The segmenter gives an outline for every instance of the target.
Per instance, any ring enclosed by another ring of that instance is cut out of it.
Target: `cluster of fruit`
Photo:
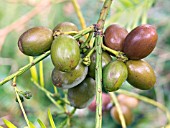
[[[29,56],[37,56],[42,54],[49,50],[51,51],[51,59],[54,66],[51,77],[54,85],[64,89],[68,89],[68,100],[70,101],[71,105],[77,108],[83,108],[89,105],[93,99],[95,95],[95,79],[96,59],[96,55],[93,51],[90,57],[91,61],[89,66],[83,64],[83,58],[87,53],[82,52],[79,38],[77,40],[72,36],[76,33],[78,33],[78,29],[76,25],[72,23],[68,22],[64,22],[59,24],[52,30],[48,28],[44,27],[35,27],[28,30],[21,35],[19,39],[18,44],[20,51]],[[129,33],[123,28],[114,24],[109,26],[106,30],[104,34],[104,44],[113,50],[119,51],[123,51],[130,60],[124,63],[124,62],[119,60],[113,61],[111,55],[105,51],[102,52],[103,81],[102,82],[106,91],[114,91],[118,89],[126,79],[131,84],[135,87],[142,89],[150,89],[154,85],[156,80],[154,72],[149,64],[141,59],[147,56],[154,48],[156,44],[157,38],[157,34],[155,28],[150,25],[143,25],[136,28]],[[71,35],[65,34],[71,32],[73,33]]]
[[[117,95],[117,99],[120,105],[120,109],[122,110],[122,113],[124,117],[126,125],[130,125],[133,121],[133,114],[132,110],[138,106],[139,105],[139,101],[135,98],[122,94],[118,94],[120,95]],[[107,112],[110,111],[110,115],[112,116],[113,120],[116,120],[120,125],[121,123],[120,118],[116,106],[114,106],[112,105],[110,95],[106,93],[102,93],[102,110],[103,112]],[[96,100],[94,97],[94,100],[92,102],[88,107],[88,108],[90,111],[95,112],[96,108]]]
[[[142,59],[149,55],[153,50],[155,48],[158,37],[155,27],[152,26],[147,24],[146,25],[142,25],[135,28],[130,32],[128,33],[126,29],[115,24],[111,24],[113,25],[108,26],[106,30],[105,29],[104,40],[104,44],[110,48],[111,49],[118,51],[122,51],[127,56],[129,60],[124,63],[125,62],[119,61],[115,61],[111,62],[104,67],[103,72],[103,84],[106,90],[109,91],[114,91],[119,89],[119,88],[126,79],[133,86],[139,89],[146,90],[151,89],[154,85],[156,81],[156,77],[154,72],[152,68],[146,61],[142,60],[140,59]]]
[[[88,67],[82,63],[82,60],[79,45],[79,40],[74,39],[73,36],[65,34],[61,34],[72,31],[76,33],[78,30],[77,26],[75,24],[68,22],[64,22],[59,24],[53,29],[53,31],[48,28],[44,27],[35,27],[28,30],[21,35],[19,39],[18,44],[20,51],[26,55],[31,56],[37,56],[42,54],[49,50],[51,51],[51,59],[54,66],[51,77],[52,79],[53,84],[57,87],[63,88],[64,89],[68,89],[68,100],[70,101],[71,105],[76,107],[79,108],[83,108],[90,104],[88,102],[92,101],[95,95],[95,81],[94,79],[87,76],[88,71]],[[56,36],[54,36],[58,31],[60,34]]]

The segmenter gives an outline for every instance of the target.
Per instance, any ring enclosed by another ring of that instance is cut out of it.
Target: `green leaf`
[[[3,128],[1,125],[0,128]]]
[[[9,121],[5,119],[3,119],[3,121],[7,127],[12,128],[18,128],[16,126]]]
[[[56,127],[51,114],[50,109],[48,109],[48,117],[52,128],[56,128]]]
[[[127,0],[119,0],[120,3],[125,7],[132,7],[133,5],[133,3],[131,1]]]
[[[30,128],[36,128],[34,124],[31,122],[29,122]]]
[[[39,124],[41,127],[42,128],[46,128],[45,124],[39,119],[37,120]]]

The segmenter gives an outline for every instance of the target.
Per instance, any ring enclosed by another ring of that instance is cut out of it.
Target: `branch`
[[[111,6],[113,0],[105,0],[105,2],[100,13],[100,16],[97,23],[99,28],[99,29],[103,29],[107,15],[108,15],[108,11],[110,10],[110,6]]]
[[[15,77],[16,77],[22,74],[28,70],[33,66],[39,62],[40,61],[47,57],[49,54],[50,56],[50,51],[49,51],[44,54],[38,57],[30,63],[21,68],[15,73],[7,77],[3,80],[0,82],[0,86],[1,86]]]
[[[106,17],[110,8],[112,1],[113,0],[105,0],[104,4],[100,13],[100,16],[96,26],[96,31],[95,35],[96,35],[95,41],[96,55],[96,69],[95,73],[96,85],[96,128],[101,128],[102,126],[102,56],[101,58],[102,50],[103,33],[103,29]]]

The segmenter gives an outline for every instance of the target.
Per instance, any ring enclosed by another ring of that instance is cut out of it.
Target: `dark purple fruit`
[[[74,69],[75,69],[78,64],[80,60],[80,52],[79,47],[77,42],[72,36],[66,35],[59,35],[61,36],[57,36],[54,40],[51,47],[51,58],[53,63],[56,68],[57,69],[64,72],[69,72]]]
[[[125,121],[126,125],[130,125],[132,123],[133,119],[133,115],[130,109],[131,108],[126,107],[128,106],[122,105],[120,107],[122,111]],[[121,121],[119,116],[118,111],[116,107],[113,107],[110,112],[111,115],[113,119],[115,119],[120,125],[121,123]]]
[[[53,69],[51,77],[52,79],[53,84],[57,87],[60,87],[66,89],[71,88],[78,85],[79,84],[84,80],[86,76],[88,71],[88,67],[85,66],[82,62],[83,61],[80,61],[76,68],[72,70],[69,72],[64,72],[60,71],[55,68]]]
[[[105,29],[104,38],[104,44],[108,47],[114,50],[121,51],[123,50],[123,44],[124,40],[126,37],[128,33],[128,31],[124,28],[116,24],[111,24],[113,25],[108,26],[106,30]]]
[[[72,88],[68,89],[68,99],[72,107],[73,106],[77,108],[84,108],[88,106],[92,101],[95,95],[95,83],[94,79],[90,78],[86,78],[83,82],[76,86]]]
[[[115,62],[111,62],[104,67],[103,70],[103,85],[106,91],[110,91],[109,92],[118,90],[122,84],[127,78],[127,76],[128,74],[126,65],[121,61],[113,61]]]
[[[123,51],[129,59],[136,60],[142,59],[143,58],[149,55],[153,50],[155,48],[158,37],[158,35],[154,26],[146,24],[137,27],[130,32],[125,39],[123,47]]]
[[[154,72],[152,68],[146,61],[142,60],[130,60],[126,62],[126,64],[128,71],[128,76],[127,81],[133,86],[139,89],[144,90],[148,90],[152,88],[155,84],[156,80],[156,77]]]
[[[48,50],[50,49],[52,41],[53,41],[52,30],[48,29],[50,28],[42,27],[36,27],[32,28],[23,33],[20,37],[18,41],[18,46],[21,52],[25,54],[25,55],[32,56],[37,56],[42,54]]]
[[[64,32],[74,31],[78,31],[78,29],[76,25],[70,22],[63,22],[59,24],[53,29],[53,32],[57,31]]]
[[[95,79],[95,75],[96,63],[96,53],[95,52],[91,55],[91,59],[90,57],[91,61],[91,63],[89,67],[89,71],[88,72],[89,76]],[[112,58],[111,57],[108,53],[103,51],[102,54],[102,67],[103,67],[108,64],[111,60]]]

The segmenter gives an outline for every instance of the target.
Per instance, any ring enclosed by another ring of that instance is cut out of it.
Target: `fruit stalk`
[[[28,70],[33,66],[38,63],[42,60],[46,58],[46,57],[50,55],[50,51],[47,51],[47,52],[41,55],[28,64],[21,68],[16,72],[7,77],[1,81],[0,82],[0,86],[1,86],[15,77],[20,75],[27,71]],[[93,31],[94,29],[94,27],[92,26],[88,27],[87,28],[82,30],[77,34],[74,36],[72,36],[76,39],[77,39],[86,34]]]
[[[102,46],[103,50],[105,50],[111,53],[117,57],[119,59],[123,61],[127,61],[128,59],[125,55],[124,57],[124,53],[119,51],[114,50],[108,47],[106,47],[102,42]]]
[[[96,26],[98,28],[96,28],[97,30],[95,34],[96,34],[95,42],[96,54],[96,69],[95,73],[96,85],[96,128],[101,128],[102,126],[102,56],[101,58],[102,50],[102,43],[103,29],[106,17],[110,8],[112,1],[113,0],[105,0],[104,4],[100,13],[100,16]]]
[[[118,112],[119,116],[119,117],[121,121],[122,128],[126,128],[125,118],[124,117],[119,103],[117,99],[115,94],[113,92],[111,93],[112,92],[109,93],[111,97],[114,102]]]
[[[76,39],[80,38],[81,37],[90,32],[94,31],[94,26],[90,26],[86,28],[78,32],[79,33],[74,36],[72,36]]]
[[[134,97],[140,100],[150,104],[157,107],[166,113],[167,118],[169,123],[170,123],[170,113],[166,107],[158,102],[155,101],[151,99],[144,96],[142,96],[138,94],[134,93],[121,89],[120,89],[117,91],[115,92],[118,93],[124,94],[128,96]]]

